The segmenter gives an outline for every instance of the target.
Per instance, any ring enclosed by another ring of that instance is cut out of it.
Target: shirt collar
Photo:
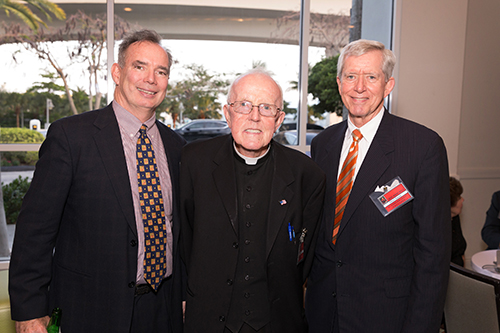
[[[385,107],[380,112],[361,128],[357,128],[351,121],[348,116],[348,131],[346,131],[346,136],[352,137],[352,133],[356,128],[360,131],[363,136],[362,140],[365,139],[370,143],[372,142],[380,124],[382,119],[385,112]]]
[[[121,127],[131,136],[135,136],[139,131],[140,127],[144,124],[148,127],[148,131],[156,125],[156,118],[155,114],[149,119],[143,123],[114,100],[113,101],[113,109],[115,113],[118,122]]]

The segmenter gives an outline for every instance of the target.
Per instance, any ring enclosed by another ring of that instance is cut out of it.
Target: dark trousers
[[[165,292],[162,292],[162,288],[166,288],[165,283],[162,283],[156,293],[151,290],[150,292],[140,295],[135,296],[131,327],[130,333],[173,333],[166,302],[167,301]]]

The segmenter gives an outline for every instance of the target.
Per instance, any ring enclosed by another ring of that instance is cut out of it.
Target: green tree
[[[207,70],[201,65],[192,64],[184,67],[188,72],[187,78],[174,84],[173,86],[169,86],[168,95],[157,109],[157,113],[166,112],[171,114],[174,121],[174,125],[177,120],[183,121],[180,116],[191,119],[203,119],[205,118],[218,119],[222,118],[222,105],[217,101],[220,94],[225,94],[229,85],[228,80],[225,80],[216,74],[209,74]]]
[[[43,123],[47,123],[46,114],[46,105],[47,99],[51,99],[54,106],[50,111],[49,121],[53,122],[61,118],[69,116],[72,112],[64,92],[64,88],[52,82],[37,82],[24,93],[13,93],[0,91],[0,127],[28,127],[30,119],[38,119]],[[89,96],[81,87],[76,90],[72,90],[72,96],[75,105],[78,109],[88,111],[88,104]],[[105,107],[106,101],[101,99],[99,107]]]
[[[20,175],[18,178],[13,181],[9,184],[5,184],[5,186],[2,182],[3,201],[7,223],[10,224],[15,224],[21,208],[23,198],[27,191],[31,183],[27,176],[23,179]]]
[[[22,3],[22,2],[14,0],[0,0],[0,9],[4,10],[8,16],[11,12],[22,20],[33,31],[38,31],[40,23],[47,28],[47,24],[28,7],[27,4],[35,7],[44,14],[49,21],[52,20],[50,13],[60,20],[64,20],[66,16],[65,12],[57,5],[47,0],[25,0],[26,4]]]
[[[292,108],[290,107],[290,103],[284,100],[283,103],[283,110],[281,110],[285,112],[285,114],[296,114],[297,112],[297,108]]]
[[[314,98],[317,98],[319,102],[312,106],[314,111],[314,115],[318,117],[325,112],[334,112],[341,117],[342,113],[342,101],[339,93],[336,79],[337,75],[337,68],[338,54],[337,56],[326,58],[315,64],[310,71],[308,79],[308,93],[312,94]]]

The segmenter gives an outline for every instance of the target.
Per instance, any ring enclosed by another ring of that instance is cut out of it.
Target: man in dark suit
[[[283,121],[281,87],[263,70],[254,70],[237,78],[231,86],[224,113],[232,134],[205,141],[191,143],[183,150],[181,166],[181,197],[182,237],[188,276],[185,325],[185,332],[241,332],[281,333],[306,332],[303,310],[303,285],[310,268],[323,200],[325,176],[314,162],[301,152],[287,148],[273,141],[272,137]]]
[[[120,47],[118,63],[113,65],[112,72],[116,86],[113,103],[105,108],[62,119],[52,124],[40,151],[40,156],[31,186],[25,197],[17,224],[10,266],[10,293],[12,317],[19,332],[44,332],[49,319],[47,315],[54,306],[62,308],[62,331],[67,333],[80,332],[182,332],[182,303],[179,254],[177,248],[180,226],[178,218],[178,165],[184,140],[155,119],[155,110],[165,97],[172,58],[169,51],[160,46],[161,37],[152,30],[142,30],[125,37]],[[158,172],[153,177],[159,180],[163,209],[159,209],[158,214],[163,216],[158,222],[164,234],[145,235],[142,211],[145,207],[139,189],[136,150],[140,136],[139,128],[146,126],[146,141],[151,140]],[[156,235],[163,246],[158,252],[158,260],[166,263],[154,284],[144,276],[146,258],[149,252],[143,244]]]
[[[312,145],[312,157],[327,174],[327,186],[321,227],[313,265],[308,281],[306,300],[306,315],[311,333],[340,332],[407,332],[430,333],[439,331],[448,278],[451,235],[449,216],[450,209],[447,155],[442,139],[433,131],[413,122],[391,115],[384,109],[383,102],[395,86],[392,72],[396,60],[394,54],[378,41],[358,40],[347,45],[339,57],[337,82],[342,100],[349,113],[348,119],[325,130],[314,139]]]

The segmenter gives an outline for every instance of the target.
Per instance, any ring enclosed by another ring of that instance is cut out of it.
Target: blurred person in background
[[[464,255],[467,245],[466,241],[462,233],[459,213],[460,214],[463,206],[464,198],[461,196],[463,192],[463,188],[459,180],[453,177],[449,177],[450,187],[450,196],[451,212],[452,234],[452,245],[451,262],[464,267]]]
[[[500,248],[500,191],[496,191],[492,196],[490,207],[486,213],[486,218],[485,223],[482,229],[481,233],[483,241],[488,245],[488,249],[496,249]]]

